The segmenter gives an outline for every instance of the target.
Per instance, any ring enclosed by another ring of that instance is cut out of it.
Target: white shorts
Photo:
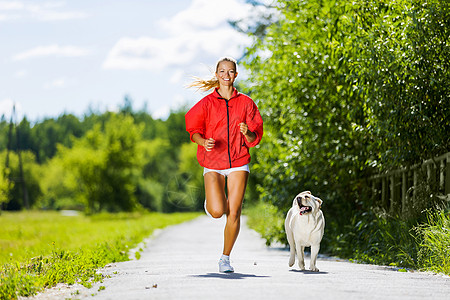
[[[246,171],[246,172],[250,173],[249,166],[247,163],[246,165],[239,167],[237,167],[226,169],[221,170],[209,169],[205,167],[204,170],[203,175],[204,175],[209,172],[216,172],[226,177],[232,172],[237,171]]]

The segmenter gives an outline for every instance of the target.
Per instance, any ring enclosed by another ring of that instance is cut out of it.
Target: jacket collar
[[[219,94],[218,89],[219,88],[215,88],[213,94],[215,98],[220,99],[224,99],[225,101],[225,98],[224,98]],[[232,95],[230,99],[228,99],[226,100],[231,100],[233,98],[237,97],[239,93],[235,87],[233,87],[233,91]]]

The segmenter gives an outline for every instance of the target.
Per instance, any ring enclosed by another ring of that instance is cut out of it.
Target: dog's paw
[[[305,271],[305,266],[303,262],[303,264],[299,263],[298,265],[299,269],[303,271],[304,269]]]
[[[293,259],[292,256],[289,260],[289,267],[292,267],[294,265],[295,261],[295,256]]]
[[[314,266],[315,267],[310,267],[310,271],[315,272],[319,272],[319,269],[318,268]]]

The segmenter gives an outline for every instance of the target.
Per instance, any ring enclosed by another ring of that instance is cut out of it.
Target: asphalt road
[[[231,261],[236,273],[228,274],[219,273],[217,264],[222,248],[224,219],[215,220],[204,216],[183,224],[166,228],[147,241],[139,260],[111,264],[101,271],[105,275],[110,275],[101,283],[96,283],[90,290],[79,286],[68,286],[60,285],[33,298],[37,299],[194,299],[320,299],[450,299],[450,277],[420,272],[400,272],[390,267],[358,264],[321,255],[316,263],[321,272],[299,271],[296,263],[292,269],[288,267],[289,252],[280,248],[267,248],[263,240],[245,225],[245,218],[236,244],[231,256]],[[309,267],[309,256],[305,265]]]

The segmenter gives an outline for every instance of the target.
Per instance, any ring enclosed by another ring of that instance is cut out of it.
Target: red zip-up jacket
[[[223,99],[216,89],[212,93],[206,96],[191,108],[185,115],[186,129],[189,132],[191,141],[193,141],[192,137],[195,133],[199,133],[205,139],[212,138],[216,141],[214,147],[211,151],[207,151],[204,147],[199,145],[197,149],[197,158],[200,165],[207,168],[219,170],[242,166],[250,162],[251,158],[249,152],[249,148],[256,146],[260,142],[263,135],[263,121],[256,105],[250,97],[238,92],[235,88],[232,96],[229,100]],[[250,144],[245,137],[240,131],[239,123],[247,123],[249,130],[256,134],[256,139]]]

